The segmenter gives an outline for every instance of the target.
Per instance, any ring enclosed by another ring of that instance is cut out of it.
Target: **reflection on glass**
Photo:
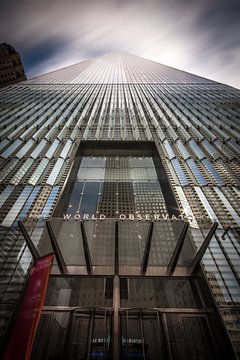
[[[156,213],[166,215],[167,211],[157,172],[161,172],[160,167],[156,168],[152,157],[137,157],[127,156],[123,157],[113,156],[99,156],[95,157],[85,156],[77,160],[80,164],[75,173],[76,174],[72,181],[70,192],[70,197],[68,201],[67,213],[74,215],[78,212],[82,215],[85,214],[104,214],[108,217],[115,217],[121,214],[134,214],[139,213],[146,214],[154,214]]]

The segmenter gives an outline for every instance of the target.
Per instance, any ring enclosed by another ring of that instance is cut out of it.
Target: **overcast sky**
[[[13,45],[20,53],[28,78],[90,58],[114,51],[124,51],[203,76],[240,88],[240,0],[0,0],[0,42],[7,42]]]

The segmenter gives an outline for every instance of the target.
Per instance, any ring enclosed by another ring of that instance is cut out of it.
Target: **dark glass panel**
[[[45,304],[53,306],[74,306],[95,307],[112,306],[112,298],[106,298],[105,293],[105,278],[88,278],[68,277],[64,278],[54,277],[50,277],[49,282],[46,298]]]
[[[191,282],[195,280],[168,279],[140,278],[128,278],[128,297],[122,298],[121,301],[121,306],[124,307],[150,308],[154,307],[163,308],[194,308],[201,307],[202,305],[196,288],[191,286]],[[121,294],[125,294],[124,288]],[[122,281],[120,284],[125,285]]]
[[[53,359],[61,359],[63,356],[65,340],[68,328],[69,312],[64,313],[60,312],[56,312],[52,313],[44,313],[42,314],[36,335],[31,357],[32,360]]]
[[[91,215],[96,213],[97,206],[99,197],[98,196],[97,194],[83,194],[81,204],[80,211],[83,215],[84,213],[89,214]]]
[[[100,189],[100,182],[86,182],[85,185],[84,190],[84,194],[98,194]]]
[[[218,358],[217,354],[214,348],[208,325],[208,321],[206,315],[191,315],[169,314],[166,315],[172,353],[174,360],[206,360]]]

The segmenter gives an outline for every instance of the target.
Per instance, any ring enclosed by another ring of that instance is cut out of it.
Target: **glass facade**
[[[158,176],[161,177],[162,168],[159,167],[159,158],[132,156],[84,156],[75,158],[76,165],[80,163],[79,167],[75,171],[76,175],[71,180],[71,190],[66,193],[62,199],[63,206],[64,210],[61,215],[67,214],[73,217],[78,212],[85,220],[88,216],[103,214],[110,218],[114,218],[120,215],[138,215],[152,214],[167,215],[167,210]]]
[[[123,359],[187,359],[234,358],[228,336],[235,350],[236,356],[240,356],[240,320],[239,316],[240,296],[239,264],[240,252],[240,192],[239,167],[240,115],[239,90],[222,84],[125,53],[107,55],[52,72],[0,90],[0,335],[3,340],[10,320],[21,296],[33,259],[17,222],[22,220],[34,245],[41,255],[53,251],[45,220],[50,219],[52,229],[67,269],[67,275],[59,271],[59,259],[55,256],[45,304],[31,358],[92,358],[111,359],[117,350]],[[214,221],[218,225],[202,258],[202,267],[192,268]],[[213,295],[220,313],[220,318],[211,299]],[[221,316],[228,331],[227,336],[221,322]],[[225,336],[225,349],[222,341],[217,340]],[[184,226],[187,222],[190,226],[186,232]]]

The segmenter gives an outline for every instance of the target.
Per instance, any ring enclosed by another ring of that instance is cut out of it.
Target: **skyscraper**
[[[5,43],[1,43],[3,44],[0,44],[0,87],[16,83],[21,81],[26,80],[26,76],[24,70],[19,53],[10,45]]]
[[[2,345],[6,345],[8,332],[14,327],[13,316],[21,312],[21,301],[26,290],[24,285],[36,258],[54,252],[54,259],[43,309],[32,351],[32,359],[64,358],[79,359],[216,359],[235,358],[240,352],[240,317],[239,313],[240,297],[239,275],[240,269],[240,191],[239,187],[240,91],[228,86],[125,53],[113,53],[49,73],[1,90],[1,137],[0,148],[1,216],[1,325]]]

